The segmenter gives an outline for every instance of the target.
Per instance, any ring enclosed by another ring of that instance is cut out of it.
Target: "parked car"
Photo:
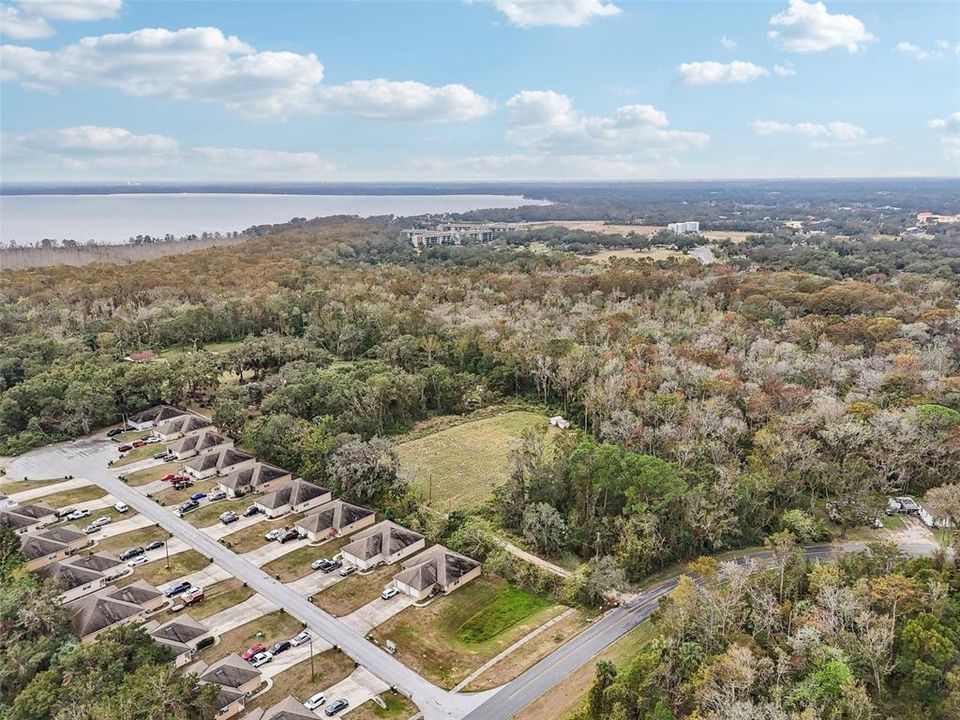
[[[117,501],[113,506],[116,511],[120,513],[125,513],[130,509],[125,503],[121,501]]]
[[[123,428],[119,427],[110,429],[106,432],[106,436],[111,438],[116,436],[124,432]]]
[[[342,561],[338,559],[330,560],[329,564],[321,568],[324,573],[327,574],[342,567]]]
[[[192,482],[188,480],[184,480],[175,480],[172,487],[176,490],[182,490],[188,488],[192,486]]]
[[[250,661],[254,656],[258,654],[266,651],[266,647],[263,645],[258,643],[248,648],[242,655],[242,659],[246,661]]]
[[[381,598],[384,600],[388,600],[395,596],[399,593],[399,589],[393,586],[391,586],[384,589],[381,594]]]
[[[189,590],[191,587],[190,581],[181,581],[170,587],[164,594],[168,598],[172,598],[182,594]]]
[[[193,587],[182,595],[181,600],[185,606],[190,606],[200,602],[205,598],[203,587]]]
[[[146,564],[149,560],[145,556],[141,555],[128,560],[127,564],[129,567],[134,568],[140,565]]]
[[[178,511],[180,515],[187,513],[199,507],[199,503],[191,499],[186,501],[182,503],[178,506]]]
[[[210,502],[214,502],[222,500],[228,497],[224,491],[216,491],[208,495],[208,499]]]
[[[349,705],[348,701],[344,698],[340,698],[333,701],[323,712],[330,718],[348,707]]]
[[[343,567],[342,567],[339,573],[341,577],[346,577],[353,574],[357,572],[357,567],[353,565],[348,565]]]
[[[219,520],[225,525],[235,522],[239,520],[239,516],[235,512],[231,511],[228,511],[223,513],[219,516]]]
[[[67,518],[76,511],[74,508],[64,508],[59,510],[58,510],[57,514],[58,518]]]
[[[286,532],[284,528],[276,528],[271,530],[264,534],[264,538],[269,541],[277,540],[284,532]]]
[[[149,436],[151,437],[145,438],[145,443],[148,444],[156,444],[161,442],[160,438],[156,436]]]
[[[87,517],[91,514],[91,510],[87,509],[79,509],[73,511],[66,516],[66,519],[72,521],[78,520]]]
[[[323,692],[319,692],[307,699],[304,703],[305,708],[311,710],[315,710],[325,704],[325,695]]]
[[[199,501],[207,497],[207,494],[203,492],[196,492],[190,496],[190,500]]]
[[[276,643],[270,648],[270,652],[271,656],[275,656],[291,648],[291,644],[289,640],[281,640]]]
[[[169,473],[160,478],[160,481],[167,482],[176,481],[178,476],[174,473]]]
[[[124,444],[119,446],[118,450],[122,453],[127,452],[133,449],[133,446],[130,444]]]
[[[250,505],[242,513],[243,517],[249,517],[260,513],[261,512],[260,508],[256,505]]]
[[[90,525],[84,528],[83,533],[89,535],[93,534],[102,530],[102,526]]]
[[[162,452],[155,453],[152,457],[157,460],[163,460],[167,458],[169,453],[167,452],[169,451],[160,451]]]
[[[150,551],[161,548],[165,545],[164,541],[157,540],[152,542],[145,546],[145,551]]]
[[[319,558],[311,563],[311,568],[314,570],[322,570],[326,568],[331,562],[329,559],[323,558]]]
[[[290,640],[290,645],[296,647],[305,643],[308,642],[311,636],[309,630],[304,630]]]
[[[139,440],[134,440],[131,444],[133,448],[139,448],[144,446],[148,443],[146,441],[142,439],[137,439]]]
[[[290,529],[285,531],[278,537],[279,543],[284,544],[293,540],[299,539],[300,536],[298,531],[294,529]]]
[[[137,547],[129,548],[119,553],[118,557],[121,561],[125,561],[135,557],[143,555],[145,553],[145,549],[139,546]]]
[[[258,668],[270,662],[273,656],[268,652],[261,652],[254,656],[250,661],[254,668]]]
[[[104,516],[100,516],[90,523],[92,526],[101,527],[111,522],[111,518]]]

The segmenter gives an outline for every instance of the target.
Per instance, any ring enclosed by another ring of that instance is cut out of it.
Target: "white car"
[[[149,561],[147,557],[142,554],[127,561],[127,565],[132,568],[134,568],[147,563]]]
[[[395,596],[399,593],[399,589],[393,586],[384,589],[381,594],[381,598],[384,600],[388,600]]]
[[[271,661],[273,656],[270,652],[260,652],[253,656],[251,663],[253,667],[257,668],[263,666]]]
[[[150,444],[156,444],[161,442],[160,438],[155,436],[151,436],[144,439],[145,443]]]
[[[308,630],[304,630],[289,641],[292,646],[298,646],[308,642],[310,638],[310,633]]]
[[[285,531],[283,528],[276,528],[265,533],[264,538],[269,541],[273,541],[279,538]]]
[[[94,525],[89,525],[84,528],[83,532],[87,535],[93,534],[101,531],[102,527]]]
[[[310,710],[314,710],[325,704],[325,695],[323,692],[319,692],[307,699],[304,703],[305,707]]]
[[[78,520],[89,516],[92,512],[88,509],[79,509],[74,511],[67,515],[66,519],[72,521]]]
[[[91,526],[96,527],[102,527],[111,522],[110,518],[106,516],[101,516],[96,519],[90,523]]]
[[[113,506],[116,511],[120,513],[125,513],[130,509],[125,503],[121,501],[117,501]]]

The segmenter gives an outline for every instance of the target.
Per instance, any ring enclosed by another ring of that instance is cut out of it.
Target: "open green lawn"
[[[169,533],[162,528],[155,526],[149,526],[125,533],[100,539],[92,549],[93,552],[109,552],[118,553],[126,549],[138,546],[143,546],[155,540],[167,540]]]
[[[132,578],[131,582],[139,579],[143,579],[155,586],[163,584],[197,571],[209,565],[209,560],[198,552],[194,550],[188,550],[170,556],[170,567],[166,567],[166,557],[137,567],[131,575],[124,579]]]
[[[287,554],[262,566],[262,570],[272,576],[279,576],[280,581],[286,583],[295,581],[315,571],[310,567],[310,563],[320,558],[330,558],[338,552],[351,539],[347,537],[341,537],[326,542],[319,546],[305,546]]]
[[[382,709],[377,703],[370,701],[351,711],[349,716],[350,720],[372,720],[386,718],[392,718],[405,720],[417,713],[417,707],[402,694],[388,691],[381,696],[387,707]]]
[[[564,606],[556,605],[509,586],[500,578],[483,575],[447,596],[441,596],[425,607],[409,607],[377,628],[371,633],[381,645],[389,638],[397,644],[397,658],[435,683],[450,688],[478,667],[514,642],[565,610]]]
[[[186,612],[196,620],[202,620],[243,602],[253,596],[254,591],[235,578],[231,578],[204,587],[204,600],[189,607]],[[153,617],[162,624],[184,613],[167,611]]]
[[[336,617],[341,617],[354,611],[377,598],[383,590],[385,585],[401,570],[398,564],[389,566],[382,566],[367,574],[356,573],[313,596],[313,602],[327,612]]]
[[[166,506],[177,505],[189,499],[191,495],[197,492],[203,492],[208,493],[217,485],[217,478],[209,478],[195,483],[189,487],[181,490],[177,490],[172,487],[172,484],[168,487],[151,495],[153,499]],[[201,508],[191,512],[195,513],[200,512]]]
[[[228,499],[203,505],[199,508],[187,514],[184,519],[196,527],[201,528],[219,523],[219,516],[223,513],[231,510],[239,514],[251,503],[247,498],[238,498],[236,499]]]
[[[178,462],[170,462],[135,472],[125,476],[127,484],[133,486],[141,486],[157,480],[169,474],[179,472],[182,467],[182,463]]]
[[[270,690],[247,703],[247,710],[254,708],[267,708],[291,694],[302,702],[314,694],[344,679],[354,670],[354,662],[346,655],[335,650],[329,650],[313,656],[313,674],[311,678],[311,662],[308,658],[273,677],[273,683]],[[402,717],[406,720],[415,713],[412,712]],[[357,715],[352,711],[350,715],[351,720]]]
[[[102,498],[108,493],[97,485],[88,485],[69,490],[42,496],[30,501],[32,503],[40,503],[48,505],[55,508],[64,508],[76,504]]]
[[[279,611],[275,611],[229,631],[220,637],[220,642],[201,651],[201,658],[209,664],[233,652],[241,653],[254,644],[259,642],[268,647],[279,640],[291,638],[303,629],[302,623],[291,615]]]
[[[54,478],[56,479],[28,480],[24,480],[12,481],[0,483],[0,492],[7,495],[12,495],[16,493],[23,492],[49,486],[64,481],[66,478]]]
[[[440,509],[451,509],[479,504],[491,494],[494,487],[504,482],[508,476],[508,460],[512,442],[519,438],[527,428],[553,433],[559,432],[549,428],[548,421],[542,414],[525,411],[511,411],[495,416],[461,423],[400,444],[397,448],[403,470],[411,479],[413,484],[431,504]]]
[[[143,430],[132,430],[124,432],[112,438],[115,443],[120,444],[128,443],[148,436],[153,434],[154,429],[151,428]]]
[[[113,462],[112,467],[120,467],[151,458],[155,454],[163,450],[165,446],[159,443],[145,445],[133,449],[117,460]]]
[[[230,534],[223,538],[224,544],[236,553],[241,554],[251,551],[269,542],[263,536],[272,529],[283,527],[292,527],[296,521],[303,517],[303,514],[291,514],[272,520],[264,520]],[[248,496],[248,503],[252,503]]]

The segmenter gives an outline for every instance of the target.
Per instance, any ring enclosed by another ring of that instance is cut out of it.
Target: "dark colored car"
[[[260,508],[255,505],[251,505],[245,509],[242,514],[243,517],[249,517],[260,513],[261,512]]]
[[[278,541],[282,544],[294,540],[299,539],[300,536],[298,531],[293,529],[289,529],[291,530],[286,530],[283,534],[279,536]]]
[[[290,649],[291,645],[289,640],[283,640],[274,644],[270,649],[270,653],[274,656],[285,651],[286,650]]]
[[[123,428],[116,427],[118,428],[113,428],[107,431],[106,436],[111,438],[116,436],[120,434],[124,431]]]
[[[149,551],[161,548],[165,545],[164,541],[157,540],[148,544],[144,549],[145,551]]]
[[[133,446],[129,444],[123,444],[125,445],[120,445],[118,449],[121,453],[123,452],[127,452],[133,449]]]
[[[155,459],[159,460],[166,459],[167,455],[168,455],[167,451],[163,451],[161,452],[156,453],[152,456],[154,460]]]
[[[198,492],[191,495],[190,500],[194,501],[198,501],[203,499],[207,497],[206,493],[202,492]]]
[[[146,552],[144,547],[135,547],[122,551],[118,556],[119,560],[125,561],[137,556],[142,555]]]
[[[179,514],[184,514],[195,509],[199,507],[199,503],[191,499],[186,501],[178,506]]]
[[[326,716],[331,717],[335,715],[349,706],[348,700],[341,698],[332,702],[325,708],[324,712]]]
[[[338,559],[329,562],[326,566],[320,569],[326,574],[328,574],[342,567],[342,561]]]
[[[180,490],[188,488],[193,484],[188,480],[178,480],[173,483],[173,489]]]
[[[165,593],[165,597],[171,598],[177,595],[181,594],[190,588],[191,586],[190,582],[186,581],[181,581],[176,584],[168,589]]]

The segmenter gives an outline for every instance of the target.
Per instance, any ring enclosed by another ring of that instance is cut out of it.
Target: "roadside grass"
[[[460,641],[466,644],[477,644],[485,642],[533,614],[551,606],[545,599],[516,587],[509,587],[499,594],[495,600],[466,620],[458,629],[457,636]]]
[[[25,480],[5,481],[0,484],[0,489],[4,494],[9,495],[45,487],[63,482],[67,478],[54,478],[50,479]]]
[[[125,480],[128,485],[135,487],[145,485],[160,479],[168,474],[180,472],[181,467],[181,463],[177,462],[169,462],[158,466],[149,468],[135,472],[125,476]]]
[[[230,534],[223,538],[224,545],[237,554],[243,554],[262,546],[270,542],[263,537],[267,532],[274,529],[288,526],[292,527],[295,522],[301,518],[302,514],[287,515],[271,520],[266,519]],[[249,504],[253,501],[247,498]]]
[[[509,469],[509,455],[512,444],[529,428],[547,434],[548,438],[558,431],[550,427],[545,416],[536,412],[513,410],[490,417],[463,422],[399,444],[397,450],[403,471],[428,503],[442,510],[474,506],[487,499],[495,487],[507,481]]]
[[[387,708],[382,708],[372,701],[368,701],[350,712],[350,720],[371,720],[387,718],[392,718],[405,720],[418,712],[417,707],[402,694],[389,691],[380,696]]]
[[[358,609],[378,597],[387,583],[400,570],[398,565],[380,567],[368,574],[356,573],[313,596],[313,602],[328,613],[336,617],[341,617]]]
[[[161,540],[166,541],[169,535],[163,528],[155,526],[148,526],[142,528],[99,540],[92,548],[92,552],[110,552],[117,553],[126,549],[138,546],[143,546],[155,540]]]
[[[295,581],[315,571],[309,565],[315,560],[322,557],[328,557],[325,551],[327,546],[313,547],[308,545],[295,550],[262,566],[261,569],[272,577],[277,577],[281,582],[286,583]]]
[[[113,441],[119,445],[143,438],[153,434],[154,430],[153,428],[142,430],[132,430],[121,433],[111,438]]]
[[[76,504],[98,499],[108,495],[105,490],[96,485],[87,485],[73,489],[42,496],[29,501],[32,504],[45,504],[55,508],[63,508],[73,504]]]
[[[209,664],[234,652],[241,653],[253,644],[260,643],[268,647],[279,640],[291,638],[303,629],[302,623],[292,616],[281,611],[275,611],[231,630],[221,635],[220,642],[201,651],[200,657]]]
[[[328,650],[314,655],[313,666],[315,674],[311,677],[311,662],[308,658],[273,677],[273,683],[270,689],[247,704],[247,710],[254,708],[268,708],[291,694],[302,702],[314,694],[344,679],[354,671],[355,664],[348,656],[335,650]],[[351,720],[356,716],[354,712],[350,713]],[[413,714],[404,716],[404,720]]]
[[[155,443],[132,449],[122,457],[113,462],[111,467],[115,468],[124,466],[147,459],[151,459],[153,455],[162,450],[165,447],[159,443]]]
[[[201,492],[208,493],[217,483],[216,478],[210,478],[195,483],[189,487],[181,490],[177,490],[172,487],[172,484],[168,487],[149,496],[163,505],[177,505],[190,498],[191,495],[197,492]],[[198,508],[194,513],[199,512],[201,508]]]
[[[435,683],[450,688],[488,660],[553,617],[565,612],[566,606],[551,604],[538,598],[536,603],[517,595],[506,582],[493,576],[483,575],[447,596],[439,597],[425,607],[409,607],[373,630],[370,634],[382,645],[389,639],[397,644],[396,658]],[[500,632],[480,642],[463,642],[460,631],[464,626],[485,636],[498,627]],[[541,607],[521,619],[519,610],[511,610],[511,604],[529,609],[535,604]],[[514,618],[515,622],[508,626],[505,620]],[[514,666],[518,674],[525,668]],[[507,658],[503,662],[510,663],[513,659]]]
[[[210,562],[207,558],[195,550],[190,549],[170,556],[170,565],[167,569],[165,557],[140,566],[135,569],[132,575],[124,579],[132,578],[131,582],[139,579],[143,579],[155,586],[163,584],[197,571],[207,566]]]
[[[162,623],[187,613],[196,620],[202,620],[245,601],[254,595],[254,591],[235,578],[231,578],[213,584],[204,588],[204,600],[179,612],[165,611],[154,617]]]
[[[219,522],[219,515],[230,510],[239,513],[249,505],[249,501],[242,498],[224,500],[206,504],[193,511],[192,511],[183,518],[196,527],[201,528],[213,525]]]

